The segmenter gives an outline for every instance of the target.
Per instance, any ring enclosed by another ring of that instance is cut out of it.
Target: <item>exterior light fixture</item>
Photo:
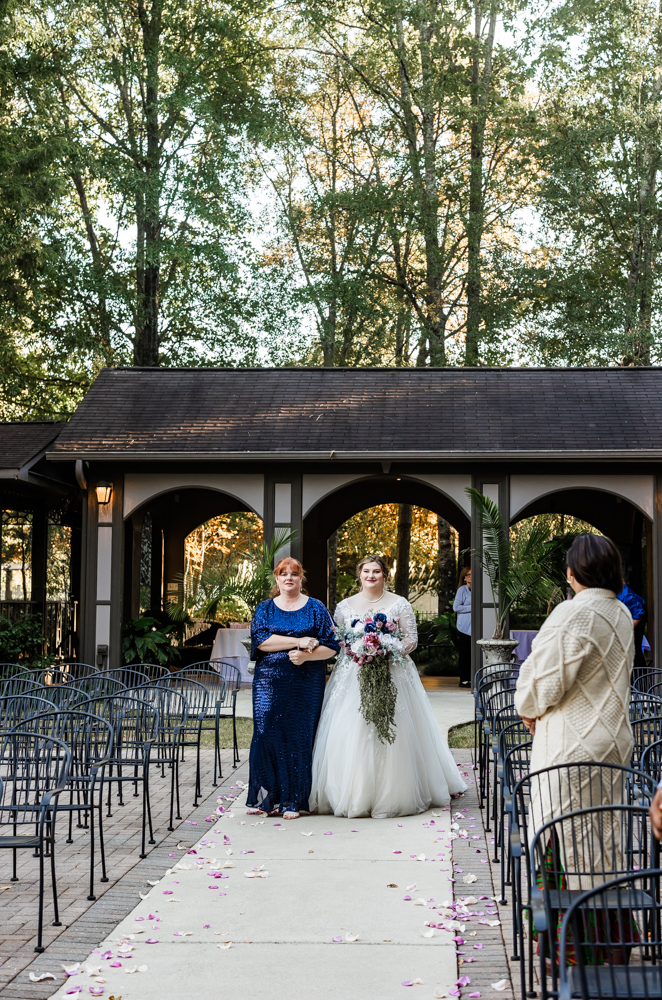
[[[112,485],[105,481],[99,481],[95,487],[97,499],[99,505],[105,505],[109,503],[112,495]]]

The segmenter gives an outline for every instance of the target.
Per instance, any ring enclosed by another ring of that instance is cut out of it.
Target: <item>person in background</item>
[[[460,677],[459,686],[463,688],[469,688],[471,684],[471,566],[463,568],[460,574],[458,586],[452,610],[457,613],[457,622],[459,649],[459,669]]]
[[[647,621],[647,608],[646,601],[632,590],[626,583],[616,598],[623,603],[631,613],[633,621],[635,645],[635,650],[632,680],[641,675],[641,672],[646,670],[646,663],[642,648],[644,632]]]

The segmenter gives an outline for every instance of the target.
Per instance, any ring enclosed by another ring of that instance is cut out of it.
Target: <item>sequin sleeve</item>
[[[251,659],[255,660],[260,645],[264,642],[272,635],[271,624],[269,620],[269,606],[272,601],[264,601],[257,607],[253,618],[251,622]]]
[[[317,619],[316,624],[318,630],[316,637],[321,645],[334,650],[337,653],[340,649],[340,645],[336,637],[335,632],[334,624],[328,609],[320,602],[316,602]]]

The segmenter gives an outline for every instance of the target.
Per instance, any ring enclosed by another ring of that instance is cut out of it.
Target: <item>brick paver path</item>
[[[45,953],[35,954],[38,895],[38,863],[28,850],[18,852],[18,882],[11,883],[11,851],[0,851],[0,998],[6,1000],[42,1000],[52,995],[57,984],[52,979],[32,984],[28,974],[52,971],[61,982],[62,965],[84,960],[90,952],[133,908],[139,900],[139,891],[149,890],[148,880],[159,878],[172,861],[169,856],[180,841],[194,843],[206,828],[205,817],[215,810],[218,788],[212,787],[213,749],[202,749],[202,798],[198,809],[193,809],[195,757],[190,751],[180,769],[181,803],[181,821],[175,820],[173,833],[168,832],[170,782],[168,770],[164,779],[156,766],[150,770],[151,801],[156,844],[147,847],[148,855],[144,860],[139,859],[142,797],[133,798],[132,786],[124,784],[124,806],[119,806],[113,791],[112,818],[104,819],[104,828],[108,883],[100,883],[101,869],[98,863],[95,876],[96,903],[88,901],[89,871],[88,831],[77,829],[74,817],[73,844],[66,844],[68,818],[62,814],[58,820],[56,857],[61,927],[52,927],[52,900],[48,873],[45,882],[45,916],[44,935]],[[222,754],[223,784],[231,784],[243,768],[232,769],[231,750]],[[248,751],[241,751],[242,766],[247,759]]]

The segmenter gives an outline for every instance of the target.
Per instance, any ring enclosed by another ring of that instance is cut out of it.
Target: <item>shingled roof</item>
[[[48,454],[53,459],[120,457],[125,460],[216,457],[236,459],[275,456],[322,458],[399,457],[562,456],[662,458],[662,369],[643,368],[521,369],[309,369],[187,369],[119,368],[103,370]]]
[[[9,422],[0,424],[0,469],[20,469],[37,456],[57,437],[64,424],[57,422],[33,422],[29,423]]]

